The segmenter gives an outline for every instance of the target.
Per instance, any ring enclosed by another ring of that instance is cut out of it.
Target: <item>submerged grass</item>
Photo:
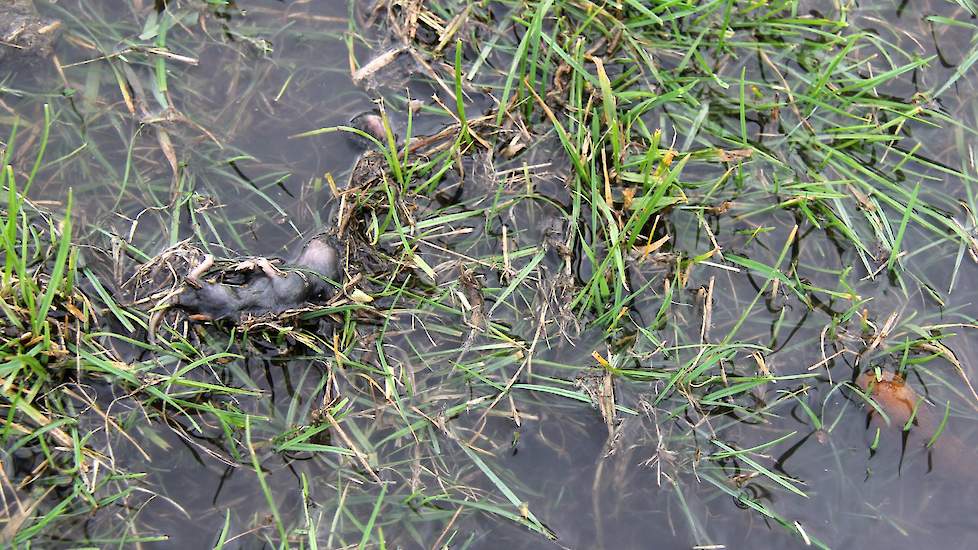
[[[978,254],[970,144],[977,132],[973,113],[945,104],[950,88],[970,81],[975,54],[962,45],[963,60],[952,70],[934,72],[942,53],[920,53],[909,33],[869,32],[880,5],[807,8],[800,2],[592,2],[585,0],[470,2],[440,0],[348,6],[337,14],[309,5],[283,12],[214,2],[176,2],[159,11],[136,2],[120,17],[94,1],[46,7],[67,26],[47,77],[0,88],[9,134],[2,155],[4,261],[2,358],[4,543],[121,545],[205,537],[220,549],[249,540],[279,548],[497,547],[509,537],[595,547],[625,545],[656,532],[684,547],[740,547],[753,535],[729,500],[767,523],[774,548],[782,532],[805,544],[830,548],[839,534],[802,518],[840,514],[822,494],[858,495],[851,472],[856,406],[888,413],[852,381],[865,368],[898,372],[931,391],[918,410],[939,409],[939,426],[925,437],[932,448],[978,411],[961,332],[974,328],[972,312],[952,292]],[[243,326],[167,321],[151,339],[152,311],[184,278],[174,258],[276,255],[325,227],[341,238],[344,269],[332,301],[296,314]],[[537,479],[521,473],[511,456],[532,445],[554,450],[553,461],[577,470]],[[944,10],[926,23],[974,33],[965,11]],[[196,485],[213,478],[245,486],[201,501]],[[662,518],[662,526],[619,533],[636,511]],[[349,118],[360,108],[376,118],[373,129]],[[577,515],[594,522],[593,535],[576,533]],[[576,474],[593,479],[583,496],[573,481]],[[323,80],[340,90],[323,100]],[[879,445],[855,442],[865,456]]]

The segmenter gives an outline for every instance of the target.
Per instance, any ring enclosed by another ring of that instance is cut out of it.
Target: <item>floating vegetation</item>
[[[969,1],[835,3],[539,0],[244,3],[192,0],[114,4],[98,0],[9,4],[24,24],[0,22],[0,174],[4,260],[0,287],[1,541],[9,546],[127,546],[159,541],[188,547],[411,548],[634,548],[654,540],[663,548],[917,548],[923,543],[974,546],[975,352],[978,207],[974,190],[976,11]]]

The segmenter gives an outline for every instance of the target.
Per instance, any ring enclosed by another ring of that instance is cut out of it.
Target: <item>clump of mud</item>
[[[27,53],[45,55],[51,51],[51,47],[60,32],[61,22],[57,19],[42,17],[37,11],[32,0],[0,0],[0,62],[9,56]]]

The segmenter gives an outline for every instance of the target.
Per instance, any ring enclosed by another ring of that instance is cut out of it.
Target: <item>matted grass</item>
[[[914,489],[952,502],[946,490],[906,472],[965,478],[941,449],[967,447],[978,405],[969,358],[975,313],[969,297],[977,252],[972,144],[978,126],[971,96],[976,43],[939,37],[974,36],[971,3],[932,1],[902,16],[887,2],[812,6],[796,1],[545,1],[301,2],[287,8],[175,1],[162,11],[136,1],[119,12],[93,1],[41,6],[66,27],[52,56],[0,77],[3,142],[4,233],[2,373],[4,544],[122,546],[158,541],[219,547],[441,548],[634,546],[654,538],[668,547],[846,547],[855,541],[919,541],[940,529],[942,506],[917,506]],[[159,259],[190,246],[221,258],[276,256],[323,228],[341,238],[344,270],[332,300],[286,316],[238,326],[168,317],[149,338],[153,308],[185,275]],[[914,411],[937,419],[932,434],[906,424],[908,445],[894,448],[899,434],[865,414],[888,412],[853,382],[864,369],[902,373],[922,397]],[[374,110],[376,127],[359,125],[353,115]]]

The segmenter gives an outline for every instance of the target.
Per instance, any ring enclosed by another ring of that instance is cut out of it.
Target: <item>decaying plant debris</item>
[[[53,78],[0,74],[0,186],[5,191],[0,382],[1,544],[120,546],[155,543],[351,548],[640,547],[655,539],[664,548],[923,546],[945,535],[968,547],[978,514],[946,514],[948,505],[969,513],[978,400],[975,390],[975,177],[974,28],[969,2],[857,3],[532,0],[422,0],[254,2],[124,2],[61,0],[37,6],[62,26],[48,29],[29,2],[9,2],[30,25],[10,31],[0,19],[0,39],[53,48]]]

